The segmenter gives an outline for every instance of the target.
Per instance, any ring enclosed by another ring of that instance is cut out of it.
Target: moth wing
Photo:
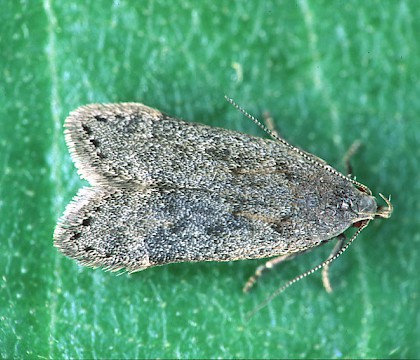
[[[284,143],[254,137],[236,132],[183,121],[167,116],[159,111],[138,103],[121,103],[119,104],[94,104],[80,107],[69,115],[65,123],[65,137],[73,159],[80,175],[94,185],[107,185],[117,187],[150,187],[157,186],[177,188],[206,188],[210,190],[223,189],[227,191],[241,182],[243,176],[263,175],[280,172],[285,176],[296,173],[295,164],[299,163],[303,166],[311,166],[306,160],[290,150]]]
[[[55,245],[61,252],[84,265],[112,270],[126,269],[131,272],[141,270],[153,266],[177,262],[218,261],[259,258],[299,251],[299,237],[290,239],[290,230],[295,226],[293,217],[283,209],[283,213],[278,213],[275,224],[261,214],[257,215],[233,198],[210,193],[204,190],[173,190],[151,189],[136,191],[106,187],[82,188],[69,205],[54,232]]]
[[[160,112],[141,104],[133,103],[121,103],[119,104],[92,104],[80,107],[70,113],[65,122],[65,139],[71,155],[81,177],[87,180],[93,185],[105,185],[110,184],[114,186],[127,184],[128,182],[146,185],[151,180],[147,169],[152,160],[143,159],[139,154],[145,143],[152,141],[151,132],[147,130],[154,121],[158,121],[162,116]]]

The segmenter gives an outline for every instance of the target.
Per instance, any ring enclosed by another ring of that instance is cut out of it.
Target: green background
[[[419,248],[420,80],[420,9],[418,1],[193,1],[17,1],[2,1],[1,5],[0,30],[0,356],[41,358],[86,357],[184,357],[188,358],[277,357],[415,357],[420,355],[419,279],[415,269],[420,262]],[[246,323],[244,315],[284,282],[326,258],[332,244],[283,265],[263,278],[249,295],[241,294],[242,285],[262,261],[168,265],[127,276],[82,267],[58,253],[51,242],[56,220],[83,182],[79,179],[64,143],[62,124],[69,111],[90,102],[139,101],[180,118],[266,136],[223,99],[225,93],[258,118],[270,111],[283,138],[321,157],[342,171],[341,158],[356,139],[364,144],[353,160],[356,177],[376,193],[391,194],[395,210],[392,219],[374,221],[330,270],[335,291],[330,295],[323,290],[319,272],[293,286]]]

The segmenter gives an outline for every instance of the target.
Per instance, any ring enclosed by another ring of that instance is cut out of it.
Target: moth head
[[[379,194],[384,201],[386,202],[386,206],[378,206],[377,202],[375,197],[362,192],[361,195],[356,202],[351,202],[350,206],[354,212],[358,214],[359,218],[355,223],[357,227],[357,223],[363,220],[372,220],[375,218],[388,218],[391,216],[393,209],[390,199],[385,198],[382,194]]]

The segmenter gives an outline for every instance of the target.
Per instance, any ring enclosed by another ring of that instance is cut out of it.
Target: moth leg
[[[254,285],[263,274],[263,273],[284,262],[291,260],[300,255],[312,250],[313,249],[309,249],[296,253],[283,255],[272,259],[268,261],[264,264],[259,266],[256,270],[253,276],[251,276],[245,284],[243,288],[243,292],[248,292]],[[325,290],[330,294],[333,290],[330,282],[329,275],[329,265],[327,265],[322,268],[322,280]],[[346,237],[343,233],[337,236],[337,242],[334,247],[327,260],[333,258],[342,248],[345,245]]]
[[[327,260],[331,259],[332,258],[337,255],[337,254],[342,248],[345,245],[346,237],[344,234],[341,234],[337,236],[337,240],[338,240],[333,249],[330,255]],[[322,279],[323,285],[325,289],[330,294],[333,290],[330,282],[329,275],[329,265],[327,265],[322,268]]]
[[[265,111],[263,114],[264,123],[268,130],[276,136],[279,137],[281,137],[274,124],[274,120],[269,111]]]
[[[302,254],[306,252],[307,250],[301,252],[290,254],[283,255],[272,259],[268,261],[264,264],[259,266],[256,270],[253,276],[251,276],[247,282],[245,284],[243,288],[243,292],[248,292],[254,285],[257,281],[263,274],[266,271],[270,270],[275,266],[279,265],[285,261],[287,261],[291,260],[297,256]]]
[[[360,148],[362,144],[361,141],[357,140],[356,141],[355,140],[347,151],[343,158],[343,162],[345,166],[347,174],[350,178],[353,173],[353,170],[350,160],[357,152]]]

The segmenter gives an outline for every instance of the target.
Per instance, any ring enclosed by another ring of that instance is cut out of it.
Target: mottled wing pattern
[[[361,194],[350,182],[328,171],[320,164],[314,166],[313,159],[303,156],[281,142],[262,139],[235,132],[177,120],[141,104],[117,104],[84,106],[71,113],[65,123],[67,144],[80,175],[94,186],[80,190],[59,222],[54,235],[56,246],[65,254],[86,265],[103,267],[114,270],[123,268],[132,271],[173,262],[210,260],[219,261],[266,257],[300,251],[317,245],[341,233],[361,216],[336,201],[339,196],[349,202],[357,201]]]

